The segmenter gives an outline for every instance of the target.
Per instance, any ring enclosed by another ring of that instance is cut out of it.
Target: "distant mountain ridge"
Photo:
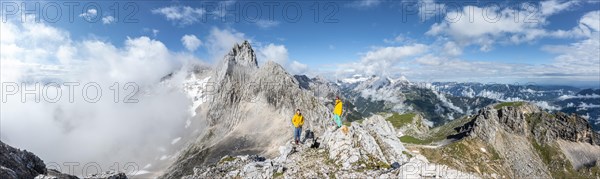
[[[408,81],[405,77],[400,77],[398,81],[388,77],[353,75],[355,76],[335,81],[343,95],[351,104],[362,104],[356,106],[360,115],[349,116],[348,120],[358,120],[362,117],[381,112],[412,112],[421,113],[424,117],[438,125],[444,124],[463,115],[472,115],[483,107],[497,102],[510,101],[525,101],[533,103],[545,110],[579,114],[588,118],[590,123],[596,131],[600,131],[600,89],[582,89],[566,86],[544,86],[532,84],[491,84],[473,83],[439,82],[424,83]]]

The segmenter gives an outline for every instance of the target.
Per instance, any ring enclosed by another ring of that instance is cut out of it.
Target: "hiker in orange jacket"
[[[333,112],[334,114],[333,119],[337,125],[337,127],[341,127],[342,126],[342,122],[341,117],[343,108],[343,104],[339,97],[340,96],[336,96],[335,104]]]
[[[301,133],[302,127],[304,123],[304,119],[300,111],[300,109],[297,109],[295,114],[293,118],[292,117],[292,122],[294,126],[294,139],[296,144],[298,144],[300,140]]]

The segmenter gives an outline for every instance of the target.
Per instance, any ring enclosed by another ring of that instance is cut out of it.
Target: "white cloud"
[[[157,29],[152,29],[153,38],[154,37],[156,37],[160,31]]]
[[[543,109],[553,111],[561,110],[562,108],[558,106],[554,106],[550,104],[546,101],[532,101],[533,103]]]
[[[288,60],[288,53],[287,48],[283,45],[276,45],[271,43],[259,49],[258,58],[263,63],[267,61],[273,61],[277,63],[282,65],[286,65]]]
[[[165,16],[168,20],[183,26],[193,24],[199,21],[206,12],[206,10],[202,8],[195,8],[188,6],[167,6],[169,7],[164,7],[152,10],[152,13],[157,14],[159,14]]]
[[[156,151],[157,146],[168,145],[175,136],[185,136],[182,129],[189,114],[188,108],[191,104],[185,93],[179,89],[177,80],[172,81],[167,85],[159,85],[160,78],[183,67],[183,63],[191,63],[199,60],[192,56],[172,52],[161,42],[145,37],[127,38],[121,47],[94,39],[74,40],[70,38],[69,32],[42,23],[9,21],[0,26],[3,37],[0,45],[2,52],[0,56],[2,82],[29,82],[27,88],[31,89],[32,82],[79,82],[81,86],[76,86],[73,92],[74,102],[69,102],[69,88],[61,86],[62,96],[56,104],[44,101],[37,103],[32,101],[32,95],[26,103],[21,102],[20,96],[8,96],[6,105],[2,106],[1,140],[16,147],[24,148],[37,154],[47,162],[97,162],[103,168],[107,168],[117,162],[152,163],[154,157],[174,150]],[[96,103],[84,102],[81,87],[89,82],[95,82],[100,85],[103,97]],[[140,91],[133,97],[139,99],[138,103],[123,103],[124,97],[132,92],[131,88],[123,89],[126,82],[135,82]],[[119,103],[113,102],[115,93],[109,89],[116,82],[120,83]],[[72,150],[74,145],[80,150]]]
[[[546,0],[548,1],[544,1],[540,2],[540,12],[544,15],[552,15],[565,10],[574,6],[582,2],[578,1],[565,1],[561,2],[557,0]]]
[[[596,53],[600,50],[600,39],[596,37],[567,45],[545,47],[544,50],[557,53],[556,57],[548,64],[524,64],[486,61],[482,59],[467,60],[456,58],[446,54],[433,52],[419,57],[415,59],[413,64],[404,64],[408,68],[401,69],[404,74],[413,79],[423,79],[425,76],[434,81],[447,81],[465,79],[476,80],[480,82],[503,82],[508,83],[517,81],[524,82],[542,82],[551,83],[584,81],[582,82],[598,81],[600,74],[600,62]]]
[[[449,41],[445,43],[443,47],[443,52],[448,55],[451,56],[457,56],[462,54],[462,49],[459,45],[454,42],[450,41]]]
[[[271,43],[267,45],[257,49],[257,58],[259,62],[263,64],[267,61],[272,61],[277,63],[283,66],[289,73],[294,74],[305,74],[308,70],[308,65],[307,65],[295,60],[289,62],[289,56],[287,48],[283,45],[278,45]]]
[[[149,36],[151,35],[152,37],[156,37],[160,31],[161,30],[155,29],[153,29],[145,27],[146,28],[142,28],[142,32],[145,34],[149,34]]]
[[[412,56],[422,53],[427,49],[427,46],[422,44],[416,44],[412,45],[402,46],[384,47],[381,47],[367,52],[361,59],[366,62],[387,61],[393,61]]]
[[[529,3],[523,3],[516,7],[506,7],[490,6],[484,7],[470,6],[466,6],[461,9],[449,11],[445,15],[445,21],[434,23],[426,34],[432,36],[446,35],[462,46],[475,45],[479,45],[481,51],[490,51],[495,43],[512,43],[516,44],[529,42],[546,37],[562,38],[585,37],[589,36],[589,31],[595,28],[587,28],[588,24],[598,25],[596,14],[589,14],[580,21],[580,26],[570,30],[547,30],[543,27],[548,24],[547,19],[549,16],[568,9],[580,2],[562,2],[552,0],[541,2],[539,6]]]
[[[592,94],[588,95],[563,95],[559,97],[558,96],[558,100],[576,99],[591,99],[600,98],[600,95],[596,94]],[[570,102],[568,106],[574,106]]]
[[[280,23],[279,21],[265,20],[261,20],[263,19],[259,20],[255,23],[259,28],[266,29],[268,29],[279,25]]]
[[[592,33],[600,31],[600,9],[596,11],[588,12],[580,19],[578,29],[581,33],[586,35],[588,36],[592,35]]]
[[[216,61],[221,60],[226,53],[232,48],[235,43],[241,43],[245,40],[249,40],[251,43],[251,39],[247,39],[244,33],[238,32],[234,29],[221,29],[213,27],[210,32],[207,38],[206,37],[206,42],[204,46],[207,48],[208,52],[211,57],[211,60]]]
[[[79,17],[81,17],[88,21],[92,22],[96,20],[95,19],[98,17],[97,10],[95,9],[88,9],[87,11],[79,15]]]
[[[288,71],[292,74],[306,74],[307,70],[308,72],[308,67],[307,65],[294,60],[287,66]]]
[[[558,83],[565,84],[572,83],[587,84],[600,80],[600,62],[597,57],[600,50],[600,34],[593,27],[599,16],[597,10],[584,15],[580,20],[580,24],[572,29],[587,29],[588,33],[579,37],[584,39],[565,45],[544,46],[542,49],[557,55],[549,63],[541,64],[508,63],[500,61],[491,61],[483,59],[460,59],[464,45],[446,38],[441,38],[428,45],[413,46],[412,50],[405,49],[405,53],[398,52],[398,47],[393,46],[376,48],[366,53],[358,62],[339,65],[337,73],[341,75],[356,74],[375,74],[404,75],[413,80],[444,81],[469,81],[506,83],[521,82]],[[482,30],[475,29],[470,32],[465,32],[460,35],[470,37],[477,37],[495,30],[490,29]],[[447,30],[448,27],[439,28]],[[491,37],[486,40],[493,40]],[[481,48],[490,48],[484,46]]]
[[[383,40],[385,44],[386,43],[391,44],[399,43],[405,41],[405,37],[402,35],[399,35],[395,36],[395,37],[391,39],[387,39],[387,38]]]
[[[584,40],[568,45],[555,46],[552,48],[547,47],[544,49],[554,53],[560,54],[555,58],[553,65],[559,69],[564,69],[564,73],[571,74],[591,75],[598,77],[600,76],[600,61],[598,58],[598,53],[600,50],[600,37],[597,36],[592,38]]]
[[[424,53],[428,50],[428,46],[421,44],[413,44],[409,45],[400,46],[380,47],[376,47],[362,55],[361,59],[357,62],[342,64],[338,65],[339,70],[337,71],[337,75],[352,74],[361,73],[369,75],[375,74],[376,75],[388,75],[396,72],[392,69],[401,62],[410,60],[411,58],[419,55]]]
[[[112,16],[106,16],[102,18],[102,23],[105,24],[110,24],[115,22],[115,18]]]
[[[185,34],[181,39],[182,44],[183,44],[186,49],[193,52],[194,51],[202,44],[202,41],[199,39],[194,35],[189,35]]]
[[[377,6],[382,3],[382,0],[357,0],[353,2],[352,1],[351,6],[362,8],[366,8],[373,7]]]

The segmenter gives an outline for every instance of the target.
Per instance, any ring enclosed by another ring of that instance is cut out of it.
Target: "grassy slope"
[[[395,128],[399,128],[408,124],[413,123],[413,120],[416,114],[414,113],[408,113],[404,114],[392,113],[394,114],[386,119],[386,120],[392,123],[392,124]]]
[[[505,176],[510,175],[510,171],[502,165],[503,163],[502,159],[498,153],[491,147],[478,139],[465,139],[436,149],[420,148],[419,151],[431,161],[435,163],[440,163],[464,171],[482,174],[490,174],[494,173]]]
[[[524,104],[524,102],[505,102],[498,104],[495,106],[493,107],[496,109],[500,109],[505,106],[509,106],[516,107],[520,106]]]
[[[405,143],[420,144],[429,144],[433,142],[440,141],[446,139],[448,136],[453,135],[458,133],[455,130],[456,127],[462,126],[466,123],[472,120],[472,118],[464,117],[463,118],[457,119],[450,122],[444,125],[431,129],[427,135],[425,136],[413,136],[407,135],[400,137],[400,140]]]

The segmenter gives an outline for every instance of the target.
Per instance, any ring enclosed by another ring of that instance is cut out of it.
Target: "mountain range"
[[[235,45],[214,67],[198,65],[180,72],[187,77],[182,87],[192,102],[190,109],[192,116],[185,128],[194,128],[193,137],[185,138],[182,147],[168,160],[161,160],[166,167],[153,175],[144,176],[155,178],[329,178],[587,178],[600,178],[600,161],[599,106],[600,90],[555,86],[436,82],[430,83],[412,82],[403,77],[396,78],[377,76],[356,75],[349,78],[332,81],[320,76],[312,77],[290,74],[280,65],[271,61],[260,64],[249,42]],[[33,154],[2,144],[1,151],[0,178],[73,178],[77,177],[47,169],[42,160]],[[301,144],[293,144],[291,119],[298,108],[305,119]],[[332,119],[333,100],[339,96],[344,102],[344,127],[334,127]],[[128,177],[120,173],[111,173],[97,178]],[[161,80],[166,83],[178,74],[169,74]]]

